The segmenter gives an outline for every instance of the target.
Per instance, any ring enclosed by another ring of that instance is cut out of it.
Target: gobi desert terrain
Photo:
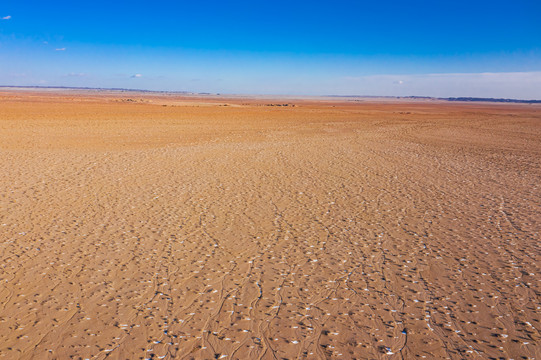
[[[424,100],[294,99],[233,98],[82,91],[5,91],[0,92],[0,358],[11,359],[510,359],[541,359],[541,248],[541,105],[450,103]]]

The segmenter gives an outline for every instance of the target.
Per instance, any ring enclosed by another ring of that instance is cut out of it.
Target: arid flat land
[[[11,359],[417,359],[541,359],[541,248],[541,105],[466,104],[424,101],[396,101],[236,98],[86,92],[4,91],[0,93],[0,358]]]

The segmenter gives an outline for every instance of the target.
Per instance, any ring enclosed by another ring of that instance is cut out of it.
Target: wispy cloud
[[[85,77],[88,75],[85,73],[75,73],[71,72],[73,73],[69,73],[65,76],[72,77]]]
[[[9,20],[13,17],[10,15],[6,16],[5,16],[0,19],[4,20]]]
[[[132,78],[141,78],[142,76],[142,74],[135,74],[130,77]]]
[[[65,46],[64,48],[56,48],[55,51],[65,51],[66,50]]]

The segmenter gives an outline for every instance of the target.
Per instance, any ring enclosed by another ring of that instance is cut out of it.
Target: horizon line
[[[142,89],[122,88],[112,87],[114,88],[91,87],[65,86],[28,85],[0,85],[0,89],[4,88],[25,89],[56,89],[79,90],[113,91],[136,92],[146,93],[169,94],[199,95],[222,96],[272,96],[322,98],[376,98],[399,99],[416,99],[435,100],[455,102],[484,102],[507,103],[541,104],[541,99],[527,99],[505,98],[481,97],[440,97],[416,95],[395,96],[389,95],[339,95],[333,94],[319,95],[265,94],[229,94],[205,92],[197,92],[182,90],[154,90]]]

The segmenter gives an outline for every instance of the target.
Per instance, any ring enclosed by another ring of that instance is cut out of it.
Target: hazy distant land
[[[255,96],[263,97],[267,96],[274,97],[280,97],[323,98],[353,98],[372,99],[376,98],[381,99],[407,99],[430,100],[435,100],[457,102],[486,102],[509,103],[517,103],[534,104],[541,103],[541,100],[528,100],[518,99],[496,98],[466,97],[450,97],[444,98],[440,97],[418,96],[386,96],[364,95],[326,95],[318,96],[286,95],[257,95],[241,94],[237,95],[233,94],[227,94],[226,96]],[[166,94],[204,95],[222,95],[219,93],[180,91],[170,91],[148,90],[138,89],[116,88],[71,87],[55,86],[16,86],[2,85],[0,89],[17,89],[56,90],[83,90],[109,92],[113,91],[120,92],[134,92],[143,93]]]

